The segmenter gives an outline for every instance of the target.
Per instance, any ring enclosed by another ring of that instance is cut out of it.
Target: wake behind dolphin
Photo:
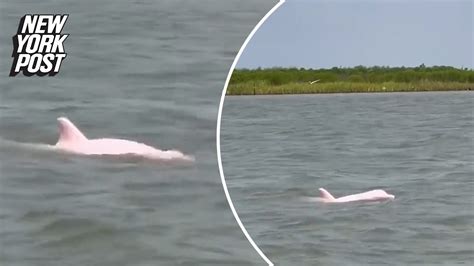
[[[144,158],[156,160],[173,160],[194,161],[193,157],[176,150],[160,150],[151,146],[139,142],[122,139],[108,138],[88,139],[67,117],[60,117],[57,119],[59,128],[59,138],[54,147],[59,150],[75,154],[90,155],[127,155],[144,157]]]

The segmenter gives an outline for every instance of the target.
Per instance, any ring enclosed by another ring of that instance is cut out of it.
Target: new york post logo
[[[61,65],[67,55],[64,49],[64,42],[70,34],[60,34],[68,17],[67,14],[60,15],[44,14],[27,14],[21,18],[18,29],[17,34],[12,37],[13,41],[13,50],[12,57],[14,58],[9,76],[15,76],[22,71],[24,76],[30,76],[35,75],[42,76],[46,75],[53,76],[59,72]]]

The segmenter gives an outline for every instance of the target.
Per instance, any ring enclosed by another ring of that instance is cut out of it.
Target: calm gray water
[[[474,94],[469,92],[412,93],[239,97],[227,97],[224,106],[221,139],[224,171],[231,196],[242,221],[264,253],[277,265],[453,265],[458,264],[471,265],[474,261],[474,237],[472,230],[474,225],[473,142],[474,137],[473,112]],[[326,205],[312,201],[319,187],[324,187],[337,197],[379,188],[396,195],[395,201],[376,204],[357,204]]]
[[[238,227],[228,207],[222,188],[218,171],[215,147],[215,128],[220,95],[230,66],[239,48],[252,28],[273,5],[273,1],[167,1],[33,1],[1,1],[0,22],[0,265],[216,265],[259,265],[262,261],[250,246]],[[11,61],[12,37],[16,32],[20,17],[28,13],[66,13],[71,14],[62,32],[71,34],[64,44],[68,55],[57,77],[8,77]],[[109,158],[88,158],[62,155],[23,147],[21,143],[55,143],[57,139],[57,116],[67,116],[89,137],[119,137],[141,141],[163,149],[175,148],[197,157],[194,165],[158,164],[136,160],[116,160]]]

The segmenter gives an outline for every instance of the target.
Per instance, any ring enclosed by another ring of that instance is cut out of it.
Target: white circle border
[[[240,228],[249,242],[252,246],[266,263],[270,266],[275,265],[271,261],[261,250],[256,244],[247,231],[240,219],[236,210],[234,206],[228,190],[225,178],[222,164],[220,144],[220,137],[221,125],[222,111],[226,93],[230,79],[238,61],[239,61],[241,55],[245,49],[248,43],[256,32],[261,26],[281,5],[285,3],[285,0],[280,0],[258,23],[253,29],[248,36],[241,47],[234,60],[228,73],[227,77],[221,96],[219,107],[217,120],[216,135],[216,141],[217,157],[220,175],[223,188],[230,208]]]

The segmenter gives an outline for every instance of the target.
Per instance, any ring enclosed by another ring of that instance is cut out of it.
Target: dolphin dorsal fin
[[[319,188],[320,193],[320,197],[326,199],[331,200],[335,200],[335,199],[328,191],[323,188]]]
[[[88,140],[85,136],[69,119],[65,117],[60,117],[56,120],[58,121],[59,131],[60,136],[59,134],[58,144],[68,142],[78,142]]]

